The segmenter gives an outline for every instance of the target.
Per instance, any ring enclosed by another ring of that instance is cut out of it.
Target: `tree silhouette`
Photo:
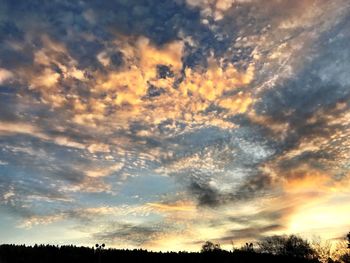
[[[277,255],[282,255],[295,257],[302,258],[313,258],[317,255],[315,251],[307,241],[299,237],[294,235],[288,236],[273,236],[264,238],[261,242],[258,243],[261,252],[266,253]]]
[[[105,246],[104,242],[103,244],[100,245],[98,244],[95,245],[97,253],[98,253],[98,262],[100,263],[101,261],[101,254],[102,250]]]
[[[245,244],[242,248],[243,251],[249,252],[253,252],[254,250],[254,248],[253,243],[245,243]]]
[[[350,231],[347,235],[347,240],[348,244],[347,245],[350,250]]]
[[[202,246],[202,247],[201,251],[203,252],[207,252],[220,251],[221,249],[220,244],[216,243],[215,245],[214,243],[210,241],[206,241]]]
[[[96,244],[95,246],[97,250],[102,250],[105,246],[104,242],[103,244],[99,245],[100,244]]]
[[[127,262],[145,262],[190,263],[235,262],[254,263],[258,262],[281,263],[320,263],[317,259],[298,258],[289,256],[275,255],[264,253],[248,253],[242,250],[226,251],[222,249],[215,253],[202,253],[181,251],[179,252],[154,252],[141,249],[123,250],[110,248],[104,250],[102,245],[90,247],[77,247],[72,245],[64,246],[40,245],[33,246],[17,245],[0,245],[0,263],[44,263],[48,262],[52,263],[73,262],[96,263],[100,260],[104,263]],[[211,242],[206,244],[210,251],[217,251],[220,246]],[[338,261],[332,263],[348,263],[346,255]]]

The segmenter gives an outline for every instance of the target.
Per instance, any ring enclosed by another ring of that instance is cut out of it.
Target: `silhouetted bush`
[[[307,241],[299,237],[294,235],[288,236],[275,236],[267,237],[261,240],[258,244],[260,252],[265,253],[276,255],[282,255],[292,257],[312,259],[317,257],[316,252]]]

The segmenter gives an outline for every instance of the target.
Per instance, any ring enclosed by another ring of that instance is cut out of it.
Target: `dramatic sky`
[[[109,247],[128,248],[139,247],[157,250],[198,250],[203,241],[214,240],[230,248],[231,241],[237,244],[272,234],[295,233],[306,237],[339,238],[350,229],[350,0],[154,0],[73,1],[67,0],[0,0],[0,243],[40,243],[90,245],[104,241]]]

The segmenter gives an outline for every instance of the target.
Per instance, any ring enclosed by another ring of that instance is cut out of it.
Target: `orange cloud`
[[[87,176],[92,177],[103,177],[108,176],[114,172],[116,172],[120,170],[123,166],[123,164],[121,163],[113,165],[112,165],[108,167],[105,167],[85,169],[88,170],[85,172]]]
[[[297,193],[308,192],[319,192],[321,193],[330,189],[330,185],[329,184],[333,181],[330,176],[322,172],[305,166],[306,167],[300,167],[296,169],[291,170],[284,173],[283,187],[286,193],[292,193],[299,192]]]
[[[106,108],[117,107],[118,124],[122,127],[126,127],[131,120],[139,120],[151,124],[157,124],[167,119],[199,123],[207,123],[215,125],[232,126],[232,124],[225,124],[219,116],[212,116],[201,114],[212,104],[217,105],[225,109],[231,114],[244,113],[254,101],[250,93],[242,91],[235,95],[229,95],[225,93],[248,85],[254,79],[254,67],[252,63],[245,72],[238,71],[233,65],[229,64],[224,66],[217,62],[213,58],[209,58],[209,67],[205,69],[194,69],[186,68],[182,74],[183,66],[182,62],[183,48],[183,41],[174,41],[162,47],[156,47],[147,39],[143,37],[136,39],[123,37],[116,42],[124,56],[125,64],[119,71],[111,71],[106,76],[96,73],[97,80],[91,90],[94,95],[85,106],[77,101],[75,121],[82,124],[91,122],[91,120],[103,120]],[[167,66],[172,74],[163,78],[158,78],[157,67],[160,65]],[[162,92],[158,97],[147,97],[150,85]],[[177,88],[173,88],[175,83],[179,78],[184,78]],[[84,112],[88,107],[89,113]],[[103,99],[99,94],[104,94]]]
[[[188,202],[182,201],[177,201],[179,202],[172,203],[166,204],[168,203],[147,203],[148,206],[157,211],[162,212],[191,212],[196,211],[196,207],[194,203],[187,201]]]
[[[71,55],[63,44],[56,42],[46,36],[42,36],[43,47],[35,52],[34,67],[19,70],[19,75],[28,80],[30,89],[40,94],[42,102],[48,104],[54,108],[61,108],[68,112],[72,122],[82,126],[91,126],[106,132],[110,129],[127,129],[132,122],[137,121],[145,123],[149,126],[156,125],[166,120],[185,122],[192,127],[203,125],[217,126],[224,129],[236,127],[230,122],[225,120],[225,116],[248,112],[254,101],[253,95],[246,89],[254,77],[254,64],[249,65],[246,71],[239,71],[231,64],[225,64],[212,58],[208,59],[209,68],[184,68],[182,61],[184,45],[183,41],[173,41],[160,47],[153,45],[145,36],[140,38],[121,36],[114,42],[123,55],[124,63],[120,69],[105,73],[98,71],[90,72],[94,78],[86,79],[84,71],[79,69],[78,63]],[[81,81],[90,88],[90,94],[88,98],[81,98],[75,81]],[[172,73],[159,79],[158,65],[167,66]],[[225,112],[219,113],[204,113],[212,105],[222,108]],[[150,87],[160,93],[156,96],[149,96]],[[108,61],[108,54],[106,51],[101,58],[105,65]],[[59,73],[52,69],[52,65],[56,65],[60,69]],[[70,86],[68,94],[64,87]],[[100,125],[106,122],[110,125]]]
[[[233,124],[222,119],[225,114],[232,115],[248,111],[254,100],[250,92],[243,90],[254,79],[254,64],[250,65],[246,71],[239,71],[231,64],[224,64],[212,58],[207,59],[209,65],[207,69],[195,68],[183,68],[182,58],[184,45],[183,41],[176,40],[160,47],[153,45],[146,37],[132,37],[120,36],[114,42],[123,55],[124,65],[116,71],[111,69],[107,74],[98,71],[90,72],[93,76],[93,80],[85,78],[85,72],[79,69],[78,63],[69,53],[66,47],[62,44],[54,41],[46,36],[42,36],[43,47],[35,52],[34,66],[30,68],[20,69],[19,74],[22,78],[28,80],[30,89],[40,92],[41,101],[50,105],[54,108],[62,108],[72,113],[72,121],[83,126],[93,126],[97,128],[98,123],[112,121],[115,129],[128,127],[131,122],[136,121],[144,122],[150,125],[156,125],[166,120],[180,121],[185,122],[192,126],[199,125],[213,125],[225,128],[234,128]],[[87,98],[81,98],[73,80],[80,80],[90,87],[91,95]],[[205,110],[212,105],[217,105],[226,111],[221,114],[204,114]],[[163,78],[159,78],[158,69],[159,65],[167,66],[172,73]],[[108,65],[108,52],[99,55],[102,64]],[[151,84],[153,89],[159,89],[159,96],[148,96]],[[64,82],[71,87],[68,95],[64,88]],[[61,71],[57,72],[52,69],[52,65],[56,65]],[[242,91],[229,95],[239,87]],[[179,83],[175,86],[179,79],[183,80]],[[109,113],[112,108],[114,113]]]
[[[279,175],[278,180],[274,180],[274,190],[280,189],[280,193],[274,197],[263,201],[267,207],[271,207],[274,209],[281,209],[283,212],[279,220],[286,227],[278,234],[289,233],[300,234],[307,238],[311,238],[316,235],[323,235],[322,238],[333,238],[335,234],[342,235],[339,231],[339,226],[348,227],[349,207],[345,201],[350,199],[348,192],[348,188],[350,183],[349,176],[345,176],[342,180],[338,181],[334,180],[333,176],[325,171],[318,170],[306,165],[302,165],[298,167],[287,171],[275,170]],[[337,201],[338,197],[342,199],[342,203]],[[333,225],[335,220],[337,221],[337,226]]]
[[[14,76],[12,72],[6,69],[2,68],[0,68],[0,85],[1,85],[12,78],[14,77],[12,76]]]

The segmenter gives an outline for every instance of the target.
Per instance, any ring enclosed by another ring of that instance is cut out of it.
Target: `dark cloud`
[[[126,223],[120,223],[116,222],[109,225],[108,228],[98,233],[95,233],[93,236],[94,239],[103,241],[111,243],[127,241],[134,245],[139,246],[143,244],[148,241],[150,241],[158,234],[162,232],[158,225],[154,225],[150,226],[146,225],[141,225]]]
[[[271,116],[275,119],[290,122],[293,126],[298,125],[299,121],[306,121],[308,117],[321,108],[327,108],[338,102],[346,101],[349,96],[349,78],[345,73],[349,66],[346,61],[350,54],[347,50],[343,48],[349,37],[347,33],[348,23],[348,18],[346,17],[333,28],[322,35],[313,47],[317,54],[312,56],[305,64],[297,75],[263,94],[261,102],[257,103],[255,107],[259,113]],[[333,32],[331,36],[329,32]]]
[[[0,120],[3,121],[12,121],[17,120],[19,119],[17,107],[17,100],[14,94],[10,94],[13,92],[12,88],[6,89],[6,87],[1,87],[0,85],[0,113],[1,111]],[[9,92],[7,94],[6,90],[7,91]]]
[[[318,54],[313,56],[300,71],[296,76],[283,82],[273,89],[269,90],[262,95],[262,100],[256,104],[255,108],[258,113],[270,117],[277,123],[283,123],[289,125],[288,133],[284,141],[278,146],[285,152],[299,147],[303,142],[317,138],[326,140],[338,132],[344,132],[349,128],[347,124],[341,121],[342,115],[349,110],[349,106],[348,101],[350,97],[349,82],[349,78],[345,73],[348,69],[347,59],[349,55],[348,50],[344,49],[344,45],[349,37],[347,33],[348,18],[344,17],[332,30],[328,31],[320,37],[319,41],[314,44],[314,48]],[[307,163],[319,169],[329,169],[330,163],[338,163],[338,155],[334,149],[335,143],[339,146],[347,140],[341,138],[337,143],[330,141],[318,150],[308,151],[301,152],[298,156],[293,157],[280,163],[282,170],[287,170],[305,163]],[[339,107],[340,103],[344,106]],[[333,123],[329,122],[333,119]]]
[[[264,221],[269,222],[279,222],[279,224],[283,224],[284,222],[285,217],[293,211],[293,207],[290,207],[286,206],[288,207],[283,207],[279,209],[272,208],[267,208],[266,210],[260,211],[256,213],[252,213],[251,215],[243,216],[230,216],[228,219],[229,221],[243,225],[258,224],[258,222]]]
[[[169,166],[169,174],[171,175],[187,187],[191,194],[197,198],[200,205],[209,206],[216,206],[234,202],[240,202],[244,200],[250,200],[270,193],[271,181],[269,175],[260,170],[259,166],[272,159],[278,152],[277,148],[278,144],[265,136],[265,129],[257,127],[252,123],[240,121],[241,127],[230,132],[214,128],[202,129],[197,132],[182,135],[177,138],[171,139],[177,142],[178,146],[173,157],[163,161],[165,167]]]
[[[216,188],[211,186],[209,182],[204,182],[201,180],[196,181],[194,178],[193,182],[189,185],[188,190],[199,200],[199,205],[204,206],[210,206],[214,207],[230,203],[240,202],[243,201],[247,201],[270,194],[271,194],[271,180],[269,176],[261,174],[257,175],[249,175],[245,178],[241,179],[237,179],[236,185],[228,193]]]
[[[232,241],[246,239],[250,239],[248,240],[259,238],[264,236],[264,234],[269,233],[267,232],[279,230],[283,228],[281,225],[275,224],[270,224],[272,225],[263,226],[249,227],[231,231],[230,235],[219,238],[219,241],[224,243]]]
[[[223,198],[215,189],[213,189],[208,185],[201,185],[197,182],[193,182],[189,187],[190,192],[192,192],[196,197],[199,200],[199,204],[202,205],[217,206],[218,204],[219,206],[222,201],[227,201],[226,197]]]

